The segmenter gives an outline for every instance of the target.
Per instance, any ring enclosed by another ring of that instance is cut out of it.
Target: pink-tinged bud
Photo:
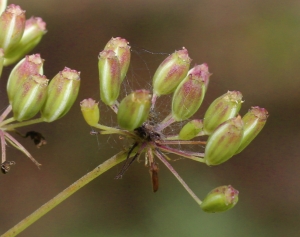
[[[41,110],[42,118],[47,122],[51,122],[60,118],[66,114],[70,109],[75,101],[77,97],[80,85],[80,72],[73,70],[69,68],[65,67],[63,71],[59,72],[51,81],[48,87],[48,91],[46,101],[44,105]]]
[[[235,117],[238,113],[241,107],[242,102],[242,96],[241,92],[237,91],[228,91],[228,92],[219,97],[213,101],[207,110],[204,117],[204,130],[206,134],[210,134],[214,131],[217,126],[229,119]]]
[[[47,92],[48,79],[44,76],[38,74],[30,76],[25,80],[23,84],[19,86],[18,90],[16,91],[12,105],[13,114],[15,119],[19,121],[27,120],[35,116],[39,111],[44,103],[46,98]]]
[[[7,0],[0,0],[0,15],[4,12],[7,6]]]
[[[210,74],[208,71],[208,67],[207,64],[203,64],[196,66],[189,71],[186,77],[179,85],[175,91],[173,96],[172,103],[172,115],[176,121],[181,121],[189,118],[196,113],[200,106],[204,98],[206,92]]]
[[[4,52],[2,48],[0,48],[0,77],[1,77],[4,64]]]
[[[22,10],[19,6],[12,4],[6,8],[6,9],[0,17],[0,48],[3,48],[5,54],[9,53],[9,50],[16,46],[19,42],[22,37],[24,31],[25,25],[25,11]]]
[[[23,83],[29,76],[39,74],[43,75],[43,64],[44,60],[42,59],[41,58],[39,54],[35,54],[33,55],[27,56],[16,65],[11,72],[7,83],[7,91],[10,103],[12,103],[14,95],[18,89],[19,86],[23,84]]]
[[[203,201],[200,206],[203,211],[210,213],[224,212],[232,208],[237,204],[238,200],[238,196],[239,192],[236,190],[230,185],[225,185],[214,189],[210,192],[208,194]]]
[[[98,59],[99,59],[98,64],[99,75],[100,85],[100,95],[101,99],[106,105],[110,105],[114,104],[118,97],[120,92],[121,81],[121,77],[120,64],[118,58],[114,52],[115,51],[109,50],[105,50],[101,52],[100,53]]]
[[[123,81],[127,73],[130,62],[130,58],[131,56],[129,43],[127,40],[120,37],[115,37],[117,38],[112,38],[106,45],[104,49],[105,50],[113,50],[115,53],[118,59],[120,64],[121,76],[121,82]]]
[[[197,119],[190,121],[186,124],[184,125],[179,134],[179,139],[184,140],[190,140],[192,139],[203,132],[203,120]]]
[[[88,125],[93,126],[97,125],[99,121],[100,117],[100,113],[98,105],[93,99],[89,98],[90,99],[85,99],[81,102],[80,103],[81,110],[84,118]]]
[[[243,135],[243,122],[240,116],[233,118],[226,121],[217,127],[213,133],[209,137],[206,145],[204,159],[207,165],[211,166],[216,165],[223,163],[232,157],[236,152],[240,146]]]
[[[117,116],[117,120],[120,127],[131,131],[141,126],[147,119],[150,111],[151,101],[151,96],[148,90],[138,90],[134,92],[133,92],[124,98],[121,102],[118,111]]]
[[[30,51],[39,43],[43,36],[47,31],[46,30],[46,23],[39,17],[31,17],[30,19],[26,20],[25,30],[23,35],[21,39],[17,45],[5,55],[5,63],[4,61],[5,66],[15,63],[17,61]]]
[[[159,66],[155,73],[153,77],[153,88],[154,94],[158,96],[163,95],[169,94],[175,91],[180,82],[185,78],[188,72],[191,61],[189,57],[188,52],[184,47],[182,50],[176,51],[165,59]]]
[[[267,120],[268,116],[268,112],[266,109],[255,106],[257,107],[252,107],[244,116],[242,119],[244,124],[244,132],[242,140],[240,146],[236,152],[236,154],[239,153],[247,147],[251,142],[260,132],[263,128]]]

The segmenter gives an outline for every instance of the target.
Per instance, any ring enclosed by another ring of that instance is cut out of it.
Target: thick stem
[[[8,237],[15,236],[21,232],[32,224],[44,215],[73,194],[81,188],[100,175],[121,162],[126,158],[128,150],[119,153],[107,160],[103,163],[90,172],[85,175],[70,186],[64,190],[52,199],[46,203],[30,215],[24,219],[1,236],[2,237]]]

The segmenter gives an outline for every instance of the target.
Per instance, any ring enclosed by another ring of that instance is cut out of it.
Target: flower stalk
[[[102,174],[115,166],[126,159],[127,153],[129,151],[122,151],[112,157],[101,164],[68,187],[38,209],[30,215],[10,229],[1,236],[4,237],[10,237],[15,236],[20,233],[36,221],[54,208],[73,194],[90,182]]]
[[[134,161],[145,155],[145,166],[149,168],[153,192],[157,191],[159,187],[159,162],[163,163],[176,178],[204,212],[219,212],[226,211],[235,206],[238,200],[238,192],[229,185],[222,186],[214,189],[201,201],[171,165],[172,159],[168,157],[169,153],[205,164],[209,166],[218,165],[228,160],[234,155],[240,152],[254,139],[264,126],[267,118],[267,111],[258,107],[253,107],[242,119],[238,114],[242,101],[240,92],[230,92],[216,99],[207,110],[204,120],[200,119],[192,119],[201,105],[208,88],[210,74],[207,64],[198,65],[188,71],[190,59],[185,48],[169,56],[158,68],[153,78],[153,92],[147,91],[143,89],[134,91],[123,99],[120,104],[117,100],[120,93],[121,84],[126,75],[130,60],[130,47],[127,41],[119,37],[110,40],[100,54],[98,64],[101,101],[108,106],[117,114],[118,128],[110,127],[100,123],[100,111],[97,103],[92,99],[83,100],[80,104],[83,117],[87,124],[98,129],[98,134],[119,134],[131,141],[131,145],[92,170],[4,234],[3,236],[15,236],[81,188],[100,175],[121,162],[125,160],[122,169],[115,178],[120,180]],[[36,111],[28,113],[24,118],[19,116],[16,108],[24,102],[19,98],[26,98],[26,94],[22,89],[32,73],[25,77],[22,69],[12,80],[12,85],[9,90],[15,90],[19,93],[11,92],[10,101],[12,105],[8,107],[0,117],[0,137],[2,153],[1,170],[7,172],[14,163],[6,160],[6,153],[5,149],[6,141],[27,155],[35,163],[39,165],[20,143],[7,133],[18,127],[44,121],[51,122],[61,117],[67,113],[76,98],[79,87],[79,75],[77,71],[66,68],[50,82],[47,91],[47,96],[40,110],[41,114],[40,118],[23,121],[29,119]],[[172,108],[168,116],[161,122],[154,116],[156,100],[159,96],[166,95],[174,92],[172,100]],[[174,123],[185,121],[185,126],[174,134],[166,134],[166,129]],[[197,151],[182,149],[183,145],[195,146]],[[27,132],[26,137],[31,136],[34,140],[39,134]],[[208,134],[208,141],[195,139]],[[15,115],[11,118],[5,119],[12,109]],[[17,119],[21,122],[14,123]]]
[[[118,53],[122,52],[116,45],[120,38],[111,39],[100,54],[98,67],[100,78],[100,92],[102,102],[112,108],[117,114],[117,119],[120,129],[110,127],[99,123],[100,110],[94,100],[89,99],[81,102],[83,117],[89,125],[99,129],[99,134],[119,134],[133,141],[132,142],[126,160],[117,178],[122,178],[124,173],[135,160],[145,154],[145,164],[149,169],[154,193],[158,190],[158,163],[155,159],[160,160],[173,174],[201,207],[201,201],[188,186],[170,164],[171,159],[166,155],[170,153],[209,165],[218,165],[228,160],[241,149],[248,145],[263,127],[263,123],[257,123],[258,113],[249,112],[243,119],[238,115],[242,102],[242,94],[237,91],[230,91],[215,100],[206,111],[204,119],[194,119],[186,123],[178,134],[165,134],[165,130],[174,123],[190,119],[198,110],[201,105],[208,88],[210,74],[207,64],[198,65],[188,71],[190,59],[185,48],[172,54],[163,61],[158,68],[153,78],[153,96],[146,90],[137,90],[128,95],[118,104],[117,100],[120,90],[120,78],[119,73],[122,60]],[[171,113],[161,122],[157,121],[152,117],[155,112],[156,98],[173,92]],[[174,145],[190,145],[198,146],[204,152],[196,152],[174,147]],[[194,140],[199,137],[208,135],[207,141]],[[244,135],[244,120],[248,123],[245,127],[248,135]],[[129,64],[129,57],[125,57],[128,61],[126,65],[126,72]],[[82,104],[86,104],[84,110]],[[262,124],[256,126],[253,124]],[[256,128],[251,130],[252,126]]]

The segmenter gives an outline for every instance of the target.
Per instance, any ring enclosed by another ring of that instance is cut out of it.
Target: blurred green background
[[[270,117],[263,131],[246,150],[221,166],[210,167],[188,160],[181,160],[171,163],[200,198],[217,186],[230,184],[240,191],[240,201],[233,210],[220,214],[207,214],[202,211],[168,170],[160,164],[160,189],[156,194],[152,193],[148,169],[141,163],[135,162],[120,181],[113,179],[120,169],[120,165],[108,171],[57,207],[19,235],[31,237],[124,236],[204,236],[243,236],[247,237],[276,236],[300,236],[299,128],[300,46],[300,2],[296,0],[276,1],[272,0],[256,1],[213,0],[209,1],[191,0],[184,1],[166,0],[141,1],[135,0],[118,1],[72,0],[16,0],[8,2],[17,4],[26,10],[26,16],[41,16],[47,23],[48,32],[33,53],[40,53],[45,60],[44,73],[50,79],[65,66],[81,71],[82,85],[77,101],[68,115],[52,124],[41,124],[21,129],[22,132],[33,130],[39,131],[47,138],[48,144],[40,149],[36,149],[30,140],[21,141],[42,165],[41,171],[23,154],[8,146],[8,158],[17,162],[8,175],[1,175],[0,216],[0,232],[3,233],[83,175],[123,148],[124,142],[115,136],[90,136],[90,128],[82,118],[79,107],[79,101],[91,97],[99,101],[97,56],[111,36],[122,36],[132,44],[133,61],[125,85],[126,92],[144,87],[150,88],[151,78],[157,66],[167,55],[161,53],[171,53],[183,47],[187,48],[194,64],[206,62],[213,74],[206,98],[196,117],[201,118],[209,104],[217,97],[229,90],[239,90],[244,94],[243,114],[252,106],[257,105],[268,109]],[[0,83],[0,108],[5,108],[7,101],[5,86],[11,66],[4,70]],[[101,103],[102,124],[116,126],[114,114]],[[161,107],[162,113],[169,113],[170,105],[164,103]]]

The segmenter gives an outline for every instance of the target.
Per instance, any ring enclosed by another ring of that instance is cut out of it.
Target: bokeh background
[[[245,98],[241,114],[245,113],[251,106],[259,105],[269,111],[270,117],[263,131],[245,151],[220,166],[210,167],[185,159],[171,163],[200,198],[214,188],[229,183],[240,191],[240,200],[237,206],[229,212],[218,214],[205,214],[167,169],[160,164],[160,189],[156,194],[152,193],[148,170],[142,163],[134,162],[121,181],[113,179],[122,166],[114,167],[72,196],[19,235],[31,237],[128,236],[203,236],[243,236],[247,237],[278,236],[300,236],[299,132],[300,44],[300,2],[296,0],[275,1],[271,0],[258,1],[214,0],[209,1],[193,0],[155,0],[149,1],[127,0],[104,1],[88,0],[83,1],[77,0],[16,0],[8,2],[21,5],[27,16],[41,16],[47,23],[48,32],[33,53],[40,53],[45,60],[44,70],[47,77],[51,78],[66,66],[81,71],[82,84],[78,99],[68,115],[53,123],[35,125],[21,129],[22,133],[31,130],[39,131],[47,138],[48,144],[37,150],[29,139],[21,141],[43,166],[39,171],[34,164],[20,152],[8,146],[8,158],[17,162],[8,175],[0,175],[0,232],[3,233],[93,168],[120,150],[126,144],[116,136],[90,136],[91,129],[82,118],[78,102],[89,97],[99,100],[97,56],[111,36],[122,36],[132,44],[133,62],[124,86],[125,92],[151,86],[151,76],[161,61],[170,53],[183,47],[187,48],[194,64],[207,62],[213,74],[207,95],[201,108],[195,117],[201,118],[211,101],[228,90],[240,90]],[[11,66],[4,70],[0,83],[0,108],[4,109],[7,104],[5,85]],[[101,103],[102,124],[115,126],[116,122],[113,114]],[[171,108],[167,102],[160,109],[167,114]]]

